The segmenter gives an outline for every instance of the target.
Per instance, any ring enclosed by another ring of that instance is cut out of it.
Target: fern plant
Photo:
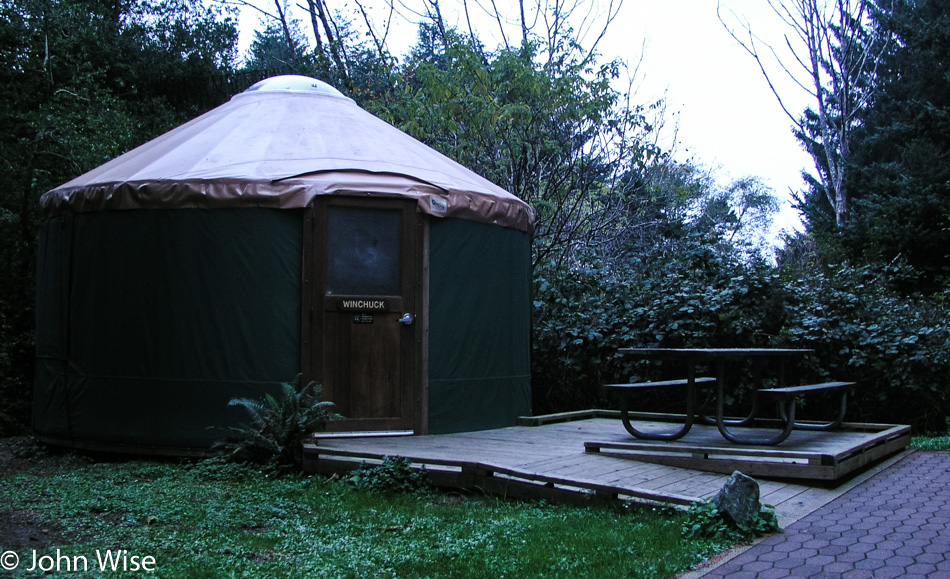
[[[321,400],[322,386],[314,382],[301,386],[301,377],[299,373],[291,383],[282,383],[279,399],[268,393],[263,399],[237,398],[230,400],[229,405],[242,408],[248,415],[250,421],[228,429],[231,434],[226,441],[218,444],[230,451],[232,459],[276,466],[302,466],[302,441],[314,431],[324,426],[326,422],[343,418],[334,411],[334,403]]]

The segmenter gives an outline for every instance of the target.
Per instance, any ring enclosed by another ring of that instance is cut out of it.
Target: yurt
[[[434,434],[504,427],[530,412],[530,314],[532,211],[523,201],[365,111],[330,85],[308,77],[284,76],[263,80],[219,107],[43,195],[38,246],[36,360],[34,430],[41,440],[75,447],[122,451],[186,453],[206,450],[222,437],[220,428],[242,423],[242,409],[227,405],[235,397],[262,398],[298,375],[317,382],[345,419],[331,426],[345,432]]]

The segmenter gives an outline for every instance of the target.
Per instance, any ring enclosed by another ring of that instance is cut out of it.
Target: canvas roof
[[[264,80],[215,109],[46,193],[40,202],[48,216],[66,212],[179,207],[215,208],[246,207],[303,208],[319,195],[337,194],[399,196],[417,199],[420,211],[437,216],[453,216],[532,232],[534,217],[527,203],[357,106],[355,102],[321,81],[301,76],[282,76]]]

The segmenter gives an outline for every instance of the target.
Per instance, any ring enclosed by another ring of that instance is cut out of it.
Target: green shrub
[[[785,307],[787,319],[779,345],[814,349],[816,353],[810,360],[816,378],[855,381],[860,385],[849,403],[848,419],[910,424],[923,431],[933,431],[944,427],[950,412],[950,381],[950,316],[946,307],[935,300],[919,296],[900,296],[888,284],[894,272],[869,267],[841,269],[829,274],[816,273],[789,278],[785,286],[788,295]]]
[[[683,536],[688,539],[696,539],[705,538],[725,542],[736,542],[775,532],[781,531],[772,505],[762,505],[759,511],[747,525],[741,525],[722,515],[710,499],[693,503],[687,511],[687,518],[683,525]]]
[[[534,409],[536,413],[556,412],[609,405],[601,391],[600,384],[638,379],[656,379],[656,373],[667,370],[652,362],[636,362],[617,353],[621,347],[767,347],[782,326],[782,307],[776,301],[777,273],[758,261],[744,262],[717,247],[698,240],[686,240],[675,250],[634,257],[607,267],[594,260],[593,266],[568,269],[538,268],[535,279],[533,367]],[[647,393],[662,403],[663,393]],[[669,403],[676,404],[683,396],[677,395]]]
[[[321,400],[322,386],[313,382],[302,387],[300,374],[291,383],[283,383],[280,399],[268,394],[263,399],[237,398],[231,400],[228,406],[238,406],[248,413],[251,422],[229,428],[231,436],[219,445],[229,450],[232,459],[283,467],[290,466],[299,467],[302,463],[302,444],[304,439],[327,422],[342,418],[333,411],[334,403]]]
[[[855,394],[849,397],[847,420],[910,424],[920,431],[938,431],[950,415],[950,313],[946,299],[898,294],[890,282],[901,274],[889,268],[844,268],[831,272],[778,269],[756,261],[742,261],[710,244],[685,239],[672,251],[634,257],[607,267],[592,259],[589,266],[564,269],[541,266],[536,271],[534,294],[534,336],[532,358],[533,407],[536,414],[610,406],[600,387],[604,383],[683,377],[683,369],[650,361],[633,361],[617,353],[623,347],[776,347],[813,349],[815,353],[790,369],[790,383],[833,379],[859,382]],[[755,370],[763,369],[768,380],[770,367],[730,364],[729,406],[747,408]],[[654,411],[683,412],[682,392],[658,391],[643,393],[637,408]],[[836,401],[811,397],[799,411],[801,418],[827,419]]]
[[[34,347],[34,320],[31,294],[28,298],[30,303],[4,301],[3,291],[0,291],[0,402],[0,437],[12,436],[26,434],[30,431],[30,421],[35,352]],[[0,230],[4,226],[0,207]],[[0,232],[0,241],[5,236]],[[1,249],[0,256],[5,252]]]
[[[382,492],[417,492],[428,488],[428,481],[424,467],[419,471],[412,469],[410,461],[406,457],[392,456],[384,456],[381,464],[374,466],[363,464],[346,479],[358,489]]]
[[[910,447],[916,449],[930,451],[950,451],[950,434],[946,435],[930,436],[913,436]]]

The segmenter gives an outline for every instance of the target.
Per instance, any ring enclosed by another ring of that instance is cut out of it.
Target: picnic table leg
[[[837,416],[830,422],[822,424],[812,424],[794,423],[794,428],[798,430],[819,431],[833,430],[839,427],[843,420],[846,412],[847,404],[847,390],[843,390],[841,394],[840,406]],[[780,420],[787,421],[785,411],[782,403],[778,402]]]
[[[754,422],[757,416],[759,403],[757,394],[753,393],[752,409],[746,417],[739,419],[723,419],[722,423],[732,426],[744,426]],[[717,420],[715,417],[706,415],[701,413],[698,413],[699,418],[702,423],[709,425],[717,425]]]
[[[729,431],[726,422],[723,418],[724,411],[723,386],[724,362],[720,359],[718,363],[717,386],[717,405],[716,425],[721,435],[727,440],[736,444],[755,445],[776,445],[787,439],[794,427],[795,410],[796,402],[794,397],[787,402],[788,409],[782,408],[782,413],[785,417],[783,430],[774,436],[770,437],[740,437]]]
[[[629,396],[625,395],[620,397],[620,405],[621,419],[626,430],[634,437],[646,440],[671,441],[678,440],[687,434],[693,425],[695,413],[695,367],[689,364],[687,379],[687,407],[685,421],[682,427],[674,432],[664,433],[654,433],[644,432],[637,429],[630,423],[629,408]]]
[[[750,412],[746,417],[738,419],[721,419],[722,423],[733,426],[744,426],[751,423],[756,419],[759,408],[759,398],[756,392],[753,392],[752,405]],[[699,412],[699,418],[702,423],[709,425],[716,425],[720,422],[715,416],[708,416]],[[725,362],[721,359],[717,361],[717,383],[721,383],[724,379],[724,374]],[[722,394],[717,390],[716,400],[721,400]]]

